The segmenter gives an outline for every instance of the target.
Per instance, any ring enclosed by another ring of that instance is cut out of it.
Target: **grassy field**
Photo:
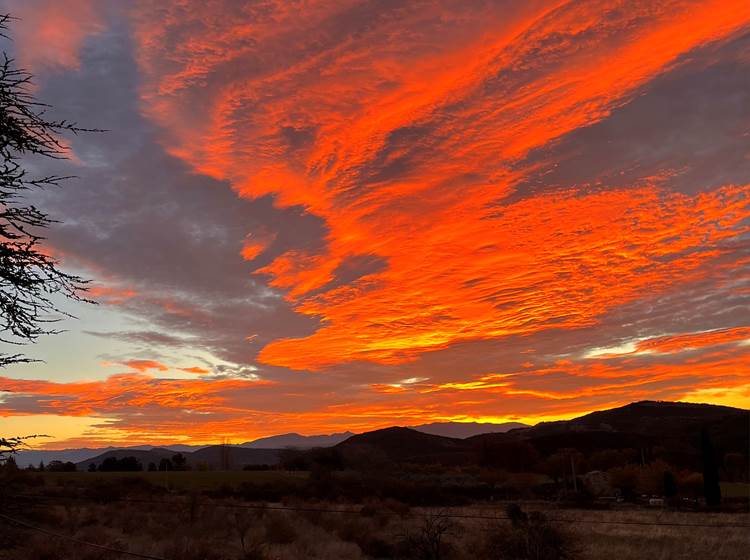
[[[721,485],[722,496],[726,498],[750,498],[750,484],[737,482],[735,483],[723,482]]]
[[[703,558],[714,560],[747,560],[750,547],[750,516],[746,513],[713,513],[640,507],[634,504],[611,504],[609,509],[562,508],[542,500],[517,502],[529,520],[514,526],[509,520],[507,507],[514,502],[481,502],[459,507],[418,507],[370,495],[363,503],[303,500],[296,489],[316,481],[306,473],[277,471],[189,472],[87,473],[39,473],[33,478],[25,477],[24,499],[3,510],[8,515],[65,537],[61,538],[0,523],[0,560],[104,560],[118,556],[65,539],[73,539],[170,560],[293,560],[311,558],[323,560],[375,560],[389,558],[407,560],[483,560],[520,559],[549,560],[661,560]],[[259,489],[279,484],[291,492],[279,501],[264,502],[251,496]],[[724,495],[747,492],[748,484],[724,485]],[[107,488],[125,492],[112,494]]]
[[[637,510],[622,511],[546,510],[546,530],[514,530],[507,519],[479,519],[472,516],[480,512],[485,518],[492,509],[454,508],[431,509],[394,507],[387,503],[370,502],[366,508],[349,504],[292,504],[301,510],[285,511],[270,509],[250,510],[226,507],[227,502],[240,507],[244,502],[202,500],[196,507],[143,504],[53,503],[24,511],[23,518],[35,524],[56,530],[72,538],[172,560],[298,560],[303,558],[361,560],[396,558],[407,560],[469,560],[514,558],[600,560],[660,560],[704,558],[715,560],[745,560],[750,546],[750,530],[726,526],[750,522],[746,515]],[[29,531],[15,546],[0,552],[0,560],[15,560],[64,558],[68,560],[103,560],[110,557],[94,549]],[[511,556],[497,549],[497,543],[515,542],[532,549],[552,535],[559,540],[567,555]],[[346,510],[351,513],[320,513],[304,509]],[[500,503],[493,511],[501,517],[505,510]],[[521,504],[529,514],[535,507]]]
[[[593,560],[605,559],[612,560],[655,560],[709,558],[716,560],[746,559],[750,550],[750,529],[724,526],[750,523],[747,515],[638,510],[597,512],[587,511],[570,511],[565,514],[578,521],[567,526],[582,559]],[[645,523],[641,524],[617,524],[618,521]]]
[[[223,487],[235,488],[243,483],[248,483],[303,482],[310,474],[302,471],[183,471],[153,472],[143,471],[141,472],[51,472],[38,473],[44,480],[46,485],[63,485],[67,483],[75,483],[88,484],[100,481],[111,481],[125,479],[140,479],[156,486],[172,490],[216,490]]]

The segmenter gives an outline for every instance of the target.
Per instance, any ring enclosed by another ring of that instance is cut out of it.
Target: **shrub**
[[[563,534],[540,512],[525,513],[517,504],[511,504],[507,510],[507,515],[510,521],[510,527],[500,527],[491,533],[486,544],[486,557],[490,559],[505,560],[568,560],[573,558],[572,550]]]
[[[450,519],[438,513],[425,516],[423,523],[416,531],[407,532],[402,540],[400,548],[401,556],[405,558],[417,560],[443,560],[449,554],[450,546],[446,539],[453,530],[453,524]]]
[[[265,517],[265,526],[267,541],[273,544],[288,544],[293,543],[297,535],[295,528],[286,514],[276,512]]]

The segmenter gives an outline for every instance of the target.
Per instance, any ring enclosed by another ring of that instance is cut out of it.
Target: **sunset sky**
[[[90,278],[97,306],[63,303],[78,319],[63,322],[66,332],[29,347],[26,353],[45,362],[8,367],[0,373],[0,423],[7,435],[44,432],[49,447],[136,443],[243,441],[289,431],[311,434],[440,421],[536,421],[565,418],[642,399],[681,400],[750,407],[750,6],[747,0],[582,1],[200,0],[0,0],[0,9],[18,17],[2,47],[35,76],[35,95],[55,107],[49,114],[109,131],[72,137],[68,162],[27,160],[31,170],[78,176],[35,201],[63,222],[49,231],[47,246],[67,270]]]

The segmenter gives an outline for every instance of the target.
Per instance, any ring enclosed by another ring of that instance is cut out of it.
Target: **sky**
[[[585,1],[201,0],[0,0],[0,9],[18,17],[2,47],[35,76],[34,92],[54,116],[108,131],[68,137],[68,161],[27,160],[32,172],[76,175],[61,188],[34,195],[36,202],[61,222],[48,231],[47,247],[65,269],[91,279],[91,295],[99,305],[62,303],[77,319],[62,322],[66,331],[25,349],[40,362],[0,370],[0,421],[4,432],[49,434],[43,445],[52,448],[114,444],[241,442],[286,431],[313,434],[440,421],[534,422],[566,418],[643,399],[705,402],[750,408],[750,11],[746,0]]]

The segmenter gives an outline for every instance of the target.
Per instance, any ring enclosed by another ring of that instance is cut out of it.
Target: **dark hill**
[[[303,436],[297,433],[291,433],[283,434],[261,438],[241,444],[242,447],[258,449],[285,449],[289,448],[302,449],[308,449],[318,447],[331,447],[345,440],[355,434],[348,432],[337,433],[324,435]]]
[[[392,427],[353,436],[333,448],[347,456],[357,452],[378,454],[391,461],[399,462],[445,460],[463,454],[468,448],[463,440],[423,433],[409,428],[401,427]]]
[[[749,411],[723,406],[691,403],[648,401],[641,401],[618,408],[594,412],[567,422],[574,427],[646,434],[665,434],[674,435],[687,432],[703,425],[708,425],[732,417],[747,417]]]
[[[607,450],[629,450],[646,460],[659,457],[674,465],[700,470],[700,433],[704,428],[709,432],[719,454],[740,453],[746,455],[750,438],[750,411],[728,407],[704,404],[644,401],[613,409],[595,412],[572,420],[542,423],[528,429],[512,431],[506,434],[486,434],[469,438],[468,442],[480,456],[489,456],[496,465],[511,468],[514,462],[509,456],[531,455],[543,458],[563,449],[574,449],[588,456]]]
[[[410,428],[417,431],[429,434],[461,439],[487,433],[507,432],[514,429],[520,429],[530,427],[526,424],[517,422],[495,423],[463,422],[434,422],[434,423],[412,426]]]
[[[507,437],[518,439],[530,439],[588,432],[599,432],[637,435],[664,440],[670,438],[691,436],[703,427],[710,429],[726,424],[735,427],[743,421],[748,425],[750,418],[750,411],[724,406],[675,402],[641,401],[617,408],[595,412],[567,421],[544,422],[524,430],[515,430],[508,433]],[[506,440],[505,434],[483,434],[467,439],[472,442]]]
[[[223,446],[217,445],[203,448],[191,453],[187,452],[182,453],[185,457],[190,468],[199,468],[239,470],[248,465],[259,465],[263,464],[274,465],[278,463],[280,450],[276,449],[251,449],[234,446]],[[134,457],[140,461],[145,471],[151,462],[158,465],[162,458],[170,459],[177,453],[172,450],[161,448],[156,448],[148,450],[128,449],[119,449],[108,451],[95,457],[77,463],[78,470],[87,470],[92,462],[98,467],[103,461],[110,457],[120,459],[127,457]]]
[[[237,446],[225,446],[218,445],[207,447],[186,455],[190,466],[195,467],[203,465],[213,469],[223,469],[238,470],[246,466],[259,465],[274,465],[279,463],[279,449],[256,449]]]
[[[747,453],[750,425],[750,411],[728,407],[688,403],[643,401],[614,409],[592,413],[572,420],[542,423],[536,426],[502,433],[481,434],[463,440],[421,433],[409,428],[394,427],[356,435],[334,447],[348,465],[367,465],[368,461],[397,463],[422,462],[453,464],[483,463],[511,470],[527,470],[540,461],[562,449],[574,449],[587,456],[606,450],[627,450],[646,460],[661,457],[677,465],[700,469],[700,431],[706,428],[720,453]]]

